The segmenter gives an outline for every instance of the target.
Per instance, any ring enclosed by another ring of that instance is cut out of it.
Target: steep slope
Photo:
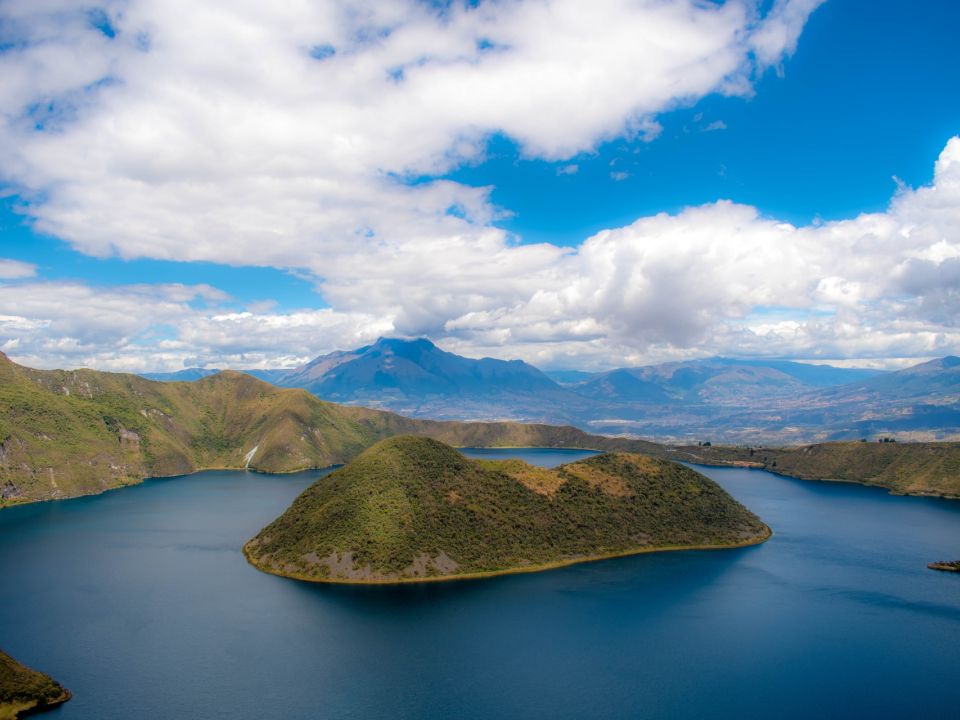
[[[614,449],[648,449],[654,446],[642,442],[595,437],[569,427],[525,426],[510,423],[472,424],[413,420],[385,412],[356,407],[344,407],[323,401],[303,390],[277,388],[243,374],[227,371],[192,382],[153,382],[137,376],[93,371],[40,371],[16,365],[0,353],[0,505],[89,494],[141,481],[144,477],[182,474],[205,468],[248,468],[266,472],[285,472],[344,463],[381,438],[401,433],[430,434],[459,445],[533,445]]]
[[[733,547],[760,542],[769,536],[769,528],[710,480],[686,467],[646,456],[629,454],[602,455],[551,470],[533,467],[519,461],[497,462],[470,461],[447,445],[425,438],[401,436],[381,441],[347,465],[309,487],[284,514],[247,543],[245,551],[252,564],[268,572],[316,581],[388,582],[463,577],[523,571],[638,552],[699,547]]]
[[[71,696],[61,685],[45,674],[31,669],[21,664],[0,649],[0,720],[10,720],[48,710],[58,706],[69,700]]]
[[[128,375],[88,371],[38,371],[20,367],[2,357],[0,367],[0,496],[5,503],[82,495],[136,482],[148,476],[176,475],[213,467],[248,467],[269,472],[283,472],[344,462],[379,438],[372,426],[302,391],[279,389],[240,373],[226,372],[190,383],[159,383]]]

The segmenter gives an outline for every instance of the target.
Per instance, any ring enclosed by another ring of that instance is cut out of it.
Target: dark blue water
[[[389,588],[308,585],[263,574],[247,566],[238,548],[322,472],[282,477],[218,471],[159,481],[94,497],[0,511],[0,647],[55,676],[75,694],[52,718],[430,718],[957,718],[956,690],[960,683],[960,577],[926,570],[927,561],[960,557],[960,502],[893,497],[873,488],[793,481],[759,471],[702,469],[770,523],[777,535],[765,545],[740,550],[647,555],[490,580]],[[513,450],[507,454],[544,460],[543,451]]]

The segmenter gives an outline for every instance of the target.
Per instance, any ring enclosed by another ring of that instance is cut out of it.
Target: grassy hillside
[[[606,452],[630,452],[707,463],[747,462],[781,473],[807,479],[838,479],[884,486],[896,492],[960,496],[960,443],[832,443],[795,449],[765,449],[761,451],[727,447],[666,447],[641,440],[591,435],[573,427],[505,422],[473,423],[411,419],[393,413],[324,402],[302,389],[281,389],[244,374],[228,371],[191,382],[156,382],[132,375],[91,371],[41,371],[19,366],[0,353],[0,505],[92,494],[138,482],[147,477],[183,474],[206,468],[244,468],[265,472],[286,472],[345,463],[382,438],[404,434],[430,437],[453,446],[589,448]]]
[[[278,389],[243,374],[227,372],[191,383],[160,383],[129,375],[88,371],[39,371],[21,367],[1,358],[0,363],[0,498],[5,504],[94,493],[142,480],[146,477],[189,473],[201,468],[246,466],[268,472],[284,472],[342,462],[377,440],[368,425],[301,391]]]
[[[597,456],[549,471],[517,461],[472,461],[445,444],[422,437],[400,436],[381,441],[353,461],[308,488],[286,512],[245,545],[251,563],[268,572],[315,581],[386,582],[446,578],[528,570],[591,559],[668,548],[729,547],[760,542],[769,536],[769,528],[709,479],[683,466],[646,456],[622,453]]]
[[[401,433],[430,435],[458,445],[534,445],[636,450],[655,446],[637,441],[612,440],[589,435],[573,428],[412,420],[390,413],[323,402],[302,389],[280,389],[244,374],[229,371],[190,382],[156,382],[132,375],[91,371],[40,371],[16,365],[0,353],[0,505],[90,494],[141,481],[145,477],[183,474],[206,468],[249,468],[265,472],[286,472],[347,462],[379,439]]]
[[[12,720],[23,715],[34,713],[57,706],[70,699],[70,693],[47,675],[33,670],[19,663],[0,649],[0,720]]]
[[[751,449],[723,447],[702,448],[698,447],[677,448],[671,455],[676,458],[709,464],[751,464],[783,475],[810,480],[835,480],[881,486],[899,494],[926,494],[960,498],[960,443],[910,443],[836,442],[790,448]]]

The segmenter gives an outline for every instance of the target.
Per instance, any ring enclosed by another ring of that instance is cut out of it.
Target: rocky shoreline
[[[945,572],[953,572],[960,573],[960,560],[956,561],[942,561],[929,563],[927,567],[930,569]]]

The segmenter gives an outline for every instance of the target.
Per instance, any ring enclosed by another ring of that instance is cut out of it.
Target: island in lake
[[[0,649],[0,720],[11,720],[55,708],[70,699],[71,693],[45,674],[26,667]]]
[[[465,578],[534,571],[580,562],[661,550],[733,548],[760,543],[770,537],[770,528],[715,483],[691,469],[666,460],[633,453],[606,453],[548,470],[516,460],[471,460],[444,443],[423,437],[399,436],[381,441],[338,470],[313,484],[296,499],[290,508],[243,547],[248,560],[262,571],[308,581],[358,583],[394,583]]]

